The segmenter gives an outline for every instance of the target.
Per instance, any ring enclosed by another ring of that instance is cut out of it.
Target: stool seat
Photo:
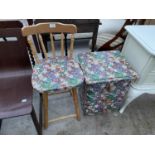
[[[60,57],[60,56],[55,58],[50,58],[46,60],[44,60],[39,64],[35,65],[33,69],[32,80],[33,87],[38,91],[41,92],[47,91],[48,92],[55,93],[58,91],[66,89],[70,89],[79,85],[83,82],[83,74],[80,68],[78,63],[76,63],[73,59],[69,59],[66,57]]]

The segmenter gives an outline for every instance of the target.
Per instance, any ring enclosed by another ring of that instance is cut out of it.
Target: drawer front
[[[155,73],[151,73],[147,75],[146,76],[146,77],[144,81],[143,82],[144,84],[149,85],[155,85]]]
[[[128,35],[123,48],[122,51],[122,53],[125,57],[131,66],[141,75],[142,72],[144,68],[148,62],[151,56],[139,43],[135,40],[132,36]]]
[[[87,85],[85,82],[79,89],[79,94],[81,101],[82,107],[85,114],[90,115],[97,113],[99,113],[104,112],[108,110],[113,111],[119,111],[122,106],[123,106],[125,98],[129,90],[131,81],[129,80],[122,80],[120,81],[115,81],[108,83],[98,83],[90,85]]]

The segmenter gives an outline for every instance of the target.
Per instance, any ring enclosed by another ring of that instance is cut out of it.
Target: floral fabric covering
[[[85,82],[83,86],[79,88],[80,95],[80,99],[82,104],[82,109],[83,107],[84,114],[91,115],[98,113],[106,112],[110,110],[111,111],[119,111],[122,106],[125,99],[125,96],[129,90],[131,81],[129,80],[121,80],[121,81],[106,83],[98,83],[91,85],[87,85]],[[110,89],[107,88],[110,86]]]
[[[82,53],[78,55],[78,58],[79,62],[84,74],[85,80],[87,84],[91,84],[101,82],[105,82],[116,81],[126,79],[136,79],[138,75],[137,74],[130,66],[123,56],[121,55],[119,51],[110,51],[108,52],[94,52]]]
[[[69,89],[73,87],[75,87],[79,85],[83,82],[84,78],[83,77],[83,73],[80,68],[78,63],[77,63],[72,59],[68,59],[67,57],[61,58],[63,57],[57,57],[55,58],[49,58],[48,60],[44,60],[39,64],[35,65],[33,69],[32,80],[32,82],[33,88],[40,92],[44,92],[45,91],[50,92],[54,92],[59,91],[65,89]]]
[[[83,53],[78,56],[80,64],[84,74],[85,81],[83,85],[79,90],[80,94],[81,101],[84,113],[90,115],[97,113],[105,112],[109,110],[112,111],[118,111],[122,106],[125,99],[126,94],[127,94],[130,87],[131,82],[137,78],[138,76],[136,72],[131,68],[123,56],[122,57],[119,51],[110,51],[108,52],[101,52]]]

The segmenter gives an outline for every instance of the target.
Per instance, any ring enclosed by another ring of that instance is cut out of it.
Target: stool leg
[[[73,88],[72,91],[73,96],[73,100],[75,108],[75,112],[76,114],[77,120],[80,120],[80,111],[78,101],[78,97],[76,88]]]
[[[48,93],[43,93],[43,99],[44,113],[44,127],[45,129],[48,128]]]
[[[41,126],[42,128],[42,120],[43,114],[42,116],[43,104],[43,97],[42,93],[39,93],[40,97],[40,101],[39,114],[39,123]]]

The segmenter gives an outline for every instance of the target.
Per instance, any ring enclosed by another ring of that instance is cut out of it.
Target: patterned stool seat
[[[33,69],[32,80],[32,84],[35,89],[40,92],[45,92],[43,91],[51,92],[55,92],[68,89],[75,87],[79,85],[83,82],[83,74],[80,68],[78,63],[76,63],[73,59],[69,59],[66,57],[60,58],[62,57],[58,57],[54,58],[51,58],[47,60],[43,60],[40,64],[35,65]]]
[[[86,83],[89,84],[99,83],[103,82],[107,82],[123,80],[134,79],[134,80],[138,77],[137,73],[133,70],[126,60],[120,53],[120,51],[116,50],[111,50],[113,51],[104,52],[106,51],[98,52],[80,53],[78,56],[79,63],[83,71]]]

